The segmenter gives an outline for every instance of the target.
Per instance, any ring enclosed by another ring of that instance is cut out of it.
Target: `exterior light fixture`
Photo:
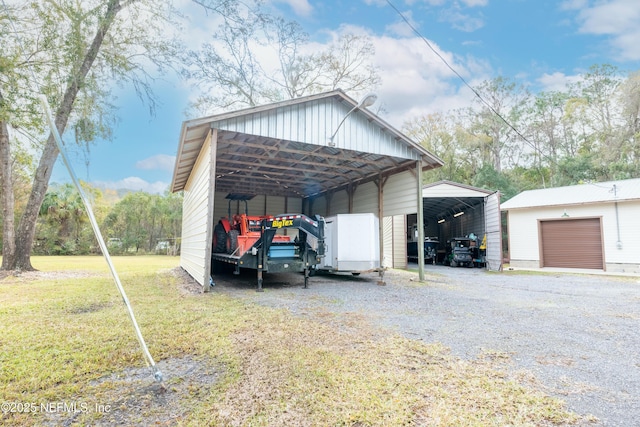
[[[456,217],[458,217],[464,214],[464,212],[462,211],[460,212],[459,212],[453,215],[454,219]]]
[[[439,225],[440,224],[445,222],[445,219],[443,218],[441,219],[440,219],[437,221]]]
[[[569,215],[566,211],[565,209],[564,212],[561,217],[565,218],[569,217]]]
[[[357,109],[370,107],[375,103],[377,99],[377,95],[373,93],[369,93],[363,97],[360,102],[347,113],[337,127],[334,132],[329,139],[327,145],[331,147],[335,147],[334,139],[338,131],[347,118],[352,113]]]

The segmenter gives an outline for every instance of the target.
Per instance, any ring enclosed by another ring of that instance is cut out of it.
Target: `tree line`
[[[366,91],[379,82],[377,71],[372,65],[373,47],[366,37],[349,34],[334,40],[327,49],[310,51],[303,49],[309,38],[297,23],[271,15],[269,5],[261,1],[191,0],[218,24],[210,39],[200,46],[188,49],[182,37],[183,15],[169,0],[5,0],[0,6],[0,199],[2,206],[2,270],[32,270],[30,255],[36,246],[36,236],[46,224],[39,224],[43,207],[52,218],[56,213],[45,204],[52,171],[59,153],[57,145],[43,118],[41,96],[45,97],[53,112],[55,125],[65,142],[86,149],[97,140],[110,138],[117,111],[112,90],[116,85],[133,88],[152,113],[158,100],[152,90],[154,80],[173,72],[204,94],[190,105],[191,114],[208,114],[213,109],[235,109],[317,93],[338,88],[357,93]],[[150,230],[146,236],[126,237],[123,246],[149,247],[152,236]],[[66,247],[53,246],[51,250],[71,250],[66,238]],[[271,57],[279,59],[276,67],[271,66]],[[126,227],[117,220],[113,218],[113,226]],[[75,229],[71,219],[66,228]],[[257,53],[271,50],[266,57]]]
[[[611,64],[592,65],[579,81],[569,84],[562,90],[540,92],[533,94],[513,80],[503,77],[483,82],[476,89],[479,96],[470,107],[415,118],[404,125],[404,131],[445,162],[444,167],[425,173],[425,179],[430,182],[445,179],[494,190],[500,190],[505,200],[524,190],[640,177],[640,71],[626,74]]]
[[[140,192],[127,192],[121,198],[115,190],[101,190],[82,182],[83,190],[91,200],[91,205],[110,253],[114,254],[149,253],[175,254],[179,251],[182,220],[182,195],[178,193],[167,193],[163,195]],[[80,255],[101,253],[79,193],[72,184],[52,184],[45,196],[38,216],[33,253],[40,255]]]

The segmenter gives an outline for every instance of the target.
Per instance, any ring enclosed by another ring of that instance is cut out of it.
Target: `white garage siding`
[[[615,204],[611,203],[548,207],[531,209],[511,209],[508,214],[510,264],[514,267],[525,268],[541,268],[539,240],[538,220],[559,219],[566,215],[570,218],[602,217],[602,230],[605,265],[606,272],[640,272],[640,260],[637,255],[640,251],[640,229],[637,225],[637,221],[640,211],[640,201],[626,201],[618,203],[618,214],[616,220]],[[567,248],[580,244],[580,236],[575,236],[573,240],[567,243]],[[618,230],[620,230],[620,245],[618,245]]]
[[[393,267],[396,268],[406,269],[408,265],[407,256],[406,229],[407,231],[406,219],[406,215],[397,215],[393,216]]]
[[[261,214],[268,215],[276,215],[293,212],[297,213],[300,211],[291,211],[289,207],[290,203],[290,199],[282,196],[264,196],[266,199],[266,210]]]
[[[393,217],[383,217],[383,258],[381,263],[382,267],[389,268],[393,268]]]
[[[390,268],[399,268],[403,269],[407,267],[406,236],[406,215],[396,215],[392,216],[384,217],[383,222],[383,259],[382,266]]]
[[[500,206],[500,193],[496,192],[488,196],[485,200],[485,233],[487,238],[486,261],[488,270],[497,271],[502,269],[502,232]],[[482,239],[484,236],[478,236]]]
[[[222,217],[227,217],[228,213],[228,200],[225,199],[226,193],[215,192],[214,199],[214,205],[213,222],[214,226]]]
[[[211,144],[211,132],[203,145],[184,190],[181,252],[180,265],[201,285],[208,284],[208,276],[210,269],[211,247],[211,232],[212,228],[207,225],[211,223],[211,214],[214,206],[212,182],[211,176],[215,168],[215,148]]]
[[[378,217],[378,186],[373,182],[369,182],[361,185],[357,188],[353,198],[353,213],[373,213]]]
[[[383,189],[383,216],[387,216],[404,215],[417,212],[417,185],[415,175],[408,171],[391,176],[387,181]]]
[[[331,201],[328,215],[344,214],[349,213],[349,200],[347,191],[343,190],[335,193],[332,198]]]
[[[302,200],[298,198],[287,197],[285,204],[285,197],[281,196],[271,196],[259,195],[248,201],[248,207],[249,215],[276,215],[286,213],[300,213],[302,208]],[[216,192],[215,197],[214,220],[214,224],[218,222],[220,218],[228,216],[229,199],[226,199],[227,193]],[[244,202],[231,201],[231,214],[244,213]]]

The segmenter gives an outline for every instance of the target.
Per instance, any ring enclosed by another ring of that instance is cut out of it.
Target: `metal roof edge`
[[[176,180],[178,168],[181,160],[181,155],[184,144],[185,137],[187,128],[186,126],[186,122],[183,122],[181,128],[179,139],[179,143],[174,164],[172,179],[169,189],[172,194],[183,189],[175,189],[176,184]]]
[[[332,91],[276,102],[242,109],[208,116],[189,120],[183,122],[187,127],[191,127],[222,120],[258,113],[264,111],[275,109],[308,102],[323,99],[335,97],[339,97],[349,102],[352,106],[356,106],[357,102],[340,89],[337,89]]]
[[[509,200],[501,204],[501,211],[522,210],[528,209],[545,208],[561,206],[581,206],[588,205],[605,204],[629,202],[636,202],[640,199],[632,198],[617,199],[605,200],[600,200],[579,202],[563,203],[552,203],[535,205],[521,206],[509,207],[508,202],[514,198]],[[505,209],[504,205],[508,205]]]
[[[488,190],[480,188],[465,184],[455,182],[447,180],[441,180],[439,181],[423,185],[422,189],[432,188],[437,186],[447,184],[445,185],[450,185],[469,190],[476,191],[490,195],[495,193],[500,190]]]

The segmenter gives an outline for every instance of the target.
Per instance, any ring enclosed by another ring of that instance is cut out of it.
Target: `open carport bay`
[[[640,282],[639,278],[586,275],[556,274],[493,273],[478,269],[457,269],[440,266],[428,266],[426,283],[417,283],[417,274],[393,270],[385,274],[386,286],[377,285],[378,275],[347,276],[319,275],[312,278],[309,289],[303,289],[301,276],[293,275],[266,275],[264,293],[255,292],[252,275],[219,277],[214,292],[227,293],[260,304],[285,308],[298,315],[315,316],[325,311],[363,316],[374,326],[400,333],[412,339],[441,343],[449,347],[454,355],[465,358],[491,357],[504,360],[506,369],[518,380],[566,401],[570,410],[583,415],[591,414],[599,419],[592,425],[615,426],[636,426],[640,410],[640,332],[637,327],[640,316]]]
[[[500,214],[499,193],[445,180],[425,185],[422,190],[423,220],[424,236],[428,237],[425,243],[425,263],[443,263],[451,248],[449,241],[456,238],[475,237],[469,245],[473,247],[471,251],[477,265],[481,265],[495,271],[501,270],[502,261],[502,236]],[[417,261],[418,215],[407,215],[407,254],[410,261]],[[429,251],[428,247],[435,249],[435,253]]]

